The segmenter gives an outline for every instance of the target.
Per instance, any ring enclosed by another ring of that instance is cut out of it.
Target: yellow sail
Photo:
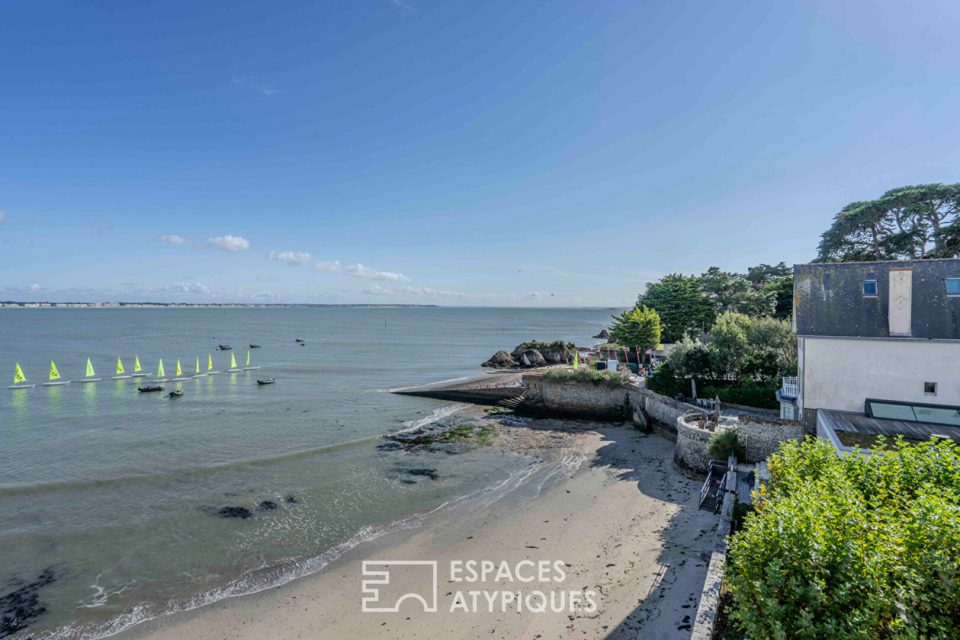
[[[208,353],[208,359],[207,370],[212,372],[213,368],[212,354]]]
[[[181,364],[179,359],[177,359],[176,362],[176,376],[180,377],[181,375],[182,377],[182,371]]]
[[[51,359],[50,365],[49,380],[51,381],[60,380],[61,376],[54,362]]]
[[[158,371],[157,373],[157,377],[160,378],[164,377],[165,375],[162,359],[162,357],[159,361]]]
[[[118,357],[116,369],[116,375],[120,375],[125,373],[121,358]]]
[[[573,369],[579,369],[580,365],[579,357],[579,353],[575,352],[573,365]]]
[[[246,366],[250,367],[251,361],[251,353],[249,349],[247,350],[246,359]]]
[[[231,353],[231,369],[236,369],[237,365],[234,353],[232,351]]]
[[[200,365],[199,356],[196,356],[195,374],[198,375],[200,374]]]
[[[137,373],[141,372],[141,365],[137,354],[136,356],[135,354],[134,372]]]
[[[18,362],[15,365],[14,384],[18,384],[26,382],[26,378]]]
[[[89,378],[95,376],[95,372],[90,358],[88,356],[86,367],[85,376]]]

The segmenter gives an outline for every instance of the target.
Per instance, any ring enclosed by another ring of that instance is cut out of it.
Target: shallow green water
[[[159,614],[261,589],[320,569],[345,548],[398,526],[412,526],[420,513],[530,475],[531,460],[479,450],[458,454],[381,451],[381,435],[447,414],[458,405],[389,394],[386,389],[482,373],[479,363],[496,350],[529,339],[563,339],[585,344],[611,316],[608,310],[290,308],[286,309],[208,309],[0,310],[0,371],[12,381],[14,362],[19,362],[32,382],[43,382],[52,358],[65,379],[80,379],[89,355],[103,382],[0,392],[0,597],[24,586],[50,568],[53,579],[36,590],[46,611],[18,633],[95,638]],[[215,351],[218,343],[232,344],[242,367],[248,343],[261,344],[251,355],[261,370],[183,381],[184,397],[137,393],[135,380],[110,381],[118,355],[130,370],[134,353],[151,373],[162,356],[169,377],[178,357],[191,374],[195,357],[213,353],[217,370],[226,371],[230,354]],[[243,506],[253,515],[245,519],[219,517],[218,509]],[[408,473],[416,468],[437,469],[437,479]],[[257,377],[276,377],[276,385],[258,387]]]

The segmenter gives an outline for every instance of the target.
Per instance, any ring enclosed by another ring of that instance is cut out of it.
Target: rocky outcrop
[[[608,339],[610,338],[610,334],[608,330],[604,328],[601,332],[594,336],[592,337],[595,339]]]
[[[545,357],[537,349],[529,349],[524,351],[520,354],[519,361],[521,368],[534,368],[546,366],[548,362]]]
[[[504,350],[500,350],[480,366],[494,368],[509,368],[518,366],[518,363],[511,354]]]

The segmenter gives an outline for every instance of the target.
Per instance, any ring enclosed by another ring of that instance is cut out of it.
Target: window
[[[946,278],[945,280],[946,292],[948,296],[956,296],[960,297],[960,278]]]
[[[924,382],[924,393],[927,395],[936,395],[937,391],[937,382]]]
[[[865,412],[868,417],[881,418],[904,421],[956,426],[960,427],[960,407],[928,404],[869,399],[865,401]]]
[[[867,279],[863,281],[863,297],[878,297],[878,289],[877,280],[873,279]]]

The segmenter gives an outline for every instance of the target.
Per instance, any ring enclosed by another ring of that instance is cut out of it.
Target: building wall
[[[863,339],[817,338],[808,336],[800,338],[800,348],[802,352],[801,390],[805,424],[809,415],[813,415],[816,409],[829,409],[863,411],[865,398],[920,402],[949,405],[960,405],[960,342],[932,341],[904,339]],[[924,382],[937,382],[937,396],[924,395]]]

